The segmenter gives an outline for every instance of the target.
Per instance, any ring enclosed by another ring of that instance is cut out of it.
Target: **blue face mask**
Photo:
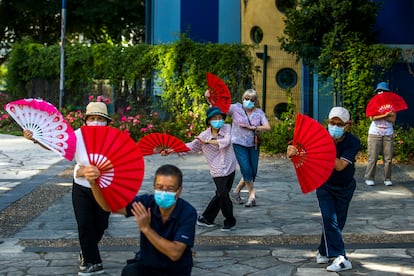
[[[330,125],[329,123],[328,127],[328,131],[332,138],[336,139],[341,137],[344,133],[344,127],[340,127],[335,125]]]
[[[174,205],[176,201],[176,197],[175,199],[176,193],[174,192],[170,192],[155,190],[154,194],[154,198],[158,206],[164,209],[167,209]]]
[[[220,119],[222,120],[211,120],[210,123],[211,126],[216,129],[220,129],[224,124],[224,120]]]
[[[243,100],[243,107],[247,109],[252,109],[254,106],[254,102],[253,102],[249,100]]]

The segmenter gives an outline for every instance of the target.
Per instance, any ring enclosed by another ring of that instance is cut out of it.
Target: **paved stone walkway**
[[[315,193],[301,194],[292,163],[288,159],[262,157],[256,185],[257,195],[257,207],[247,208],[242,205],[234,205],[234,211],[237,221],[237,230],[223,233],[219,228],[209,228],[197,227],[196,244],[194,248],[194,262],[193,275],[336,275],[325,271],[325,265],[317,265],[314,260],[314,251],[320,238],[321,224]],[[76,275],[78,246],[76,226],[71,203],[71,163],[58,157],[54,153],[43,150],[23,138],[0,134],[0,275]],[[352,270],[338,273],[338,275],[414,275],[414,218],[412,214],[414,207],[413,189],[414,179],[414,167],[398,165],[393,167],[394,186],[385,188],[380,177],[377,185],[372,187],[365,186],[362,181],[363,166],[358,164],[357,173],[358,186],[351,205],[347,224],[344,231],[348,255],[354,266]],[[145,157],[146,172],[141,192],[151,192],[154,171],[162,164],[172,163],[180,167],[184,174],[184,189],[182,197],[190,201],[201,214],[214,192],[214,186],[203,155],[191,155],[183,158],[172,155],[167,157],[155,156]],[[111,215],[110,225],[101,246],[106,275],[119,275],[126,259],[131,258],[137,247],[139,232],[133,219],[127,219],[119,215]],[[219,214],[215,222],[222,225],[223,217]],[[248,191],[243,191],[241,195],[246,196]],[[237,180],[241,175],[237,172]]]

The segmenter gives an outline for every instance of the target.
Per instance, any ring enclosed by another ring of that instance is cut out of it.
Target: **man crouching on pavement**
[[[141,233],[140,238],[140,249],[133,260],[129,260],[122,271],[122,276],[135,275],[191,275],[191,271],[193,264],[192,253],[191,249],[194,244],[195,232],[195,228],[197,217],[197,213],[194,207],[180,197],[182,190],[182,173],[180,169],[172,165],[163,165],[155,172],[154,187],[154,194],[145,194],[137,196],[134,200],[125,207],[117,211],[117,213],[123,214],[127,217],[134,216]],[[95,181],[100,175],[99,169],[94,166],[88,166],[85,170],[85,176],[91,184],[93,194],[96,200],[103,209],[110,211],[109,207]]]

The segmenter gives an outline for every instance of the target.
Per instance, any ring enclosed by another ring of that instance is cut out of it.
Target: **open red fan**
[[[176,137],[168,134],[162,133],[152,133],[143,137],[139,140],[138,145],[143,155],[151,155],[157,153],[159,153],[164,150],[168,152],[185,152],[190,150],[185,144],[185,143]]]
[[[328,179],[332,172],[335,164],[336,154],[336,148],[333,140],[326,129],[317,121],[303,114],[297,114],[293,140],[293,145],[298,149],[298,154],[292,157],[291,160],[294,165],[299,183],[303,193],[311,192],[319,187]]]
[[[90,126],[83,126],[81,129],[86,151],[91,164],[97,166],[101,174],[97,181],[103,195],[111,210],[115,212],[124,207],[136,196],[141,186],[144,175],[144,163],[143,156],[139,148],[133,139],[127,134],[119,130],[112,127]]]
[[[375,95],[368,103],[366,110],[366,116],[368,117],[372,116],[385,114],[388,112],[396,112],[408,109],[407,103],[405,101],[401,96],[393,92],[383,92]]]
[[[71,161],[73,159],[76,148],[76,137],[73,129],[64,118],[62,114],[50,103],[41,99],[23,99],[8,103],[4,108],[17,123],[25,130],[30,130],[33,134],[33,138],[49,149],[56,152],[65,158]]]
[[[211,73],[207,72],[206,77],[207,77],[207,81],[209,93],[210,94],[207,98],[208,102],[213,106],[215,106],[219,107],[222,112],[227,113],[229,109],[231,102],[231,96],[230,91],[226,84],[220,78],[215,75]]]

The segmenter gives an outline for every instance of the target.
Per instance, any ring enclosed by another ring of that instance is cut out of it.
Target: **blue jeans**
[[[257,174],[258,168],[259,156],[260,150],[259,146],[256,150],[254,146],[250,147],[247,147],[236,144],[233,144],[234,152],[235,152],[236,158],[240,167],[241,173],[245,182],[254,182]]]
[[[320,254],[329,257],[336,257],[340,255],[346,256],[345,253],[345,247],[342,236],[342,231],[345,225],[347,217],[349,205],[356,187],[356,183],[354,179],[346,186],[336,186],[325,184],[316,190],[318,201],[322,216],[323,224],[321,242],[318,248]]]

